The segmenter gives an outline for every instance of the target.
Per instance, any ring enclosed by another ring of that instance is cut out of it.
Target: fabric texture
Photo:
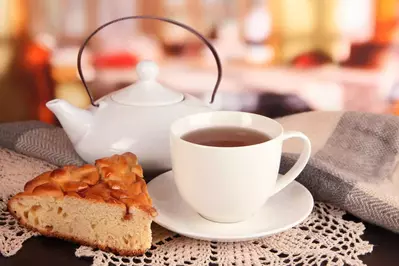
[[[300,224],[281,233],[250,241],[234,242],[217,242],[203,241],[181,236],[152,222],[152,234],[153,238],[152,247],[142,256],[123,257],[86,246],[79,246],[75,251],[75,256],[92,260],[92,266],[131,266],[164,265],[174,266],[183,265],[209,265],[213,264],[229,266],[234,265],[272,265],[276,266],[297,265],[364,265],[360,258],[363,255],[372,252],[374,246],[361,238],[365,229],[364,223],[349,221],[342,218],[345,212],[333,206],[316,201],[312,213]],[[26,240],[39,234],[22,227],[8,211],[6,205],[9,198],[16,193],[22,191],[25,183],[37,175],[45,171],[52,170],[56,167],[44,161],[23,155],[0,147],[0,254],[7,257],[15,255],[22,248]]]
[[[68,137],[62,128],[37,121],[28,121],[26,122],[22,122],[6,123],[0,124],[0,146],[6,148],[13,150],[22,154],[43,160],[55,165],[60,166],[70,164],[77,165],[81,165],[85,163],[75,151]]]
[[[339,113],[335,112],[313,112],[290,116],[280,119],[284,127],[293,130],[298,130],[310,136],[312,144],[315,148],[308,164],[297,180],[308,188],[316,200],[332,204],[366,221],[380,226],[395,232],[399,232],[399,168],[397,170],[399,145],[399,117],[388,115],[382,115],[366,113],[352,112]],[[298,157],[288,142],[281,164],[280,172],[285,174],[292,166]],[[333,122],[326,126],[325,121]],[[302,124],[300,120],[308,120]]]
[[[303,132],[310,138],[312,145],[312,155],[308,164],[297,180],[308,188],[316,200],[332,204],[368,222],[378,225],[395,232],[399,232],[399,169],[397,169],[399,144],[399,117],[389,115],[355,112],[322,112],[316,111],[297,114],[277,119],[283,126],[285,130],[297,130]],[[11,149],[28,156],[37,158],[58,166],[69,164],[81,165],[85,162],[77,155],[64,131],[59,128],[35,121],[0,124],[0,146]],[[284,152],[281,162],[281,173],[287,172],[295,162],[301,147],[301,142],[297,140],[287,140],[284,146]]]

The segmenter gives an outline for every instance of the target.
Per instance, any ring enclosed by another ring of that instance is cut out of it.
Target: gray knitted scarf
[[[399,117],[386,115],[352,112],[307,112],[277,119],[283,125],[285,130],[299,130],[306,134],[312,142],[312,156],[308,164],[297,180],[309,189],[316,200],[333,204],[366,221],[380,226],[395,232],[399,232],[399,172],[397,168],[399,144]],[[0,124],[0,146],[14,150],[25,155],[38,158],[59,166],[70,164],[80,165],[85,163],[75,152],[63,129],[35,121]],[[284,154],[282,159],[280,172],[284,173],[293,165],[301,148],[301,141],[289,140],[284,144]]]

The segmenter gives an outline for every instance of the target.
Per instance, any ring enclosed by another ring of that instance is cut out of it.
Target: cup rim
[[[283,135],[284,131],[283,127],[280,123],[273,119],[265,116],[248,112],[238,111],[209,111],[211,112],[200,113],[188,115],[178,119],[174,121],[170,127],[169,134],[171,138],[174,138],[181,142],[185,143],[185,144],[206,149],[216,149],[220,150],[239,149],[243,149],[266,145],[277,140]],[[224,114],[241,115],[243,114],[258,118],[259,119],[263,119],[273,123],[279,128],[279,135],[275,136],[268,140],[261,143],[243,146],[232,147],[228,147],[208,146],[194,143],[184,140],[181,135],[179,135],[174,132],[174,128],[180,123],[193,117],[198,116],[205,115],[210,113],[215,114]]]

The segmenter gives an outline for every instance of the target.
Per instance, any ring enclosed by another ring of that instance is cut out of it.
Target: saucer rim
[[[255,240],[261,238],[277,234],[288,230],[300,224],[309,217],[312,212],[314,208],[314,199],[312,195],[308,189],[298,181],[294,180],[290,185],[294,183],[303,189],[309,198],[310,202],[308,209],[306,213],[304,212],[301,218],[292,223],[286,225],[273,230],[269,230],[266,232],[253,233],[248,236],[238,235],[221,236],[216,235],[212,236],[203,236],[204,234],[189,233],[183,232],[177,228],[168,225],[157,219],[160,216],[156,216],[153,220],[155,223],[174,233],[191,238],[200,240],[216,242],[238,242]],[[171,173],[173,179],[173,170],[170,170],[157,176],[147,183],[149,187],[152,181],[158,178],[164,178]],[[190,206],[186,206],[197,214],[200,218],[213,223],[218,224],[222,224],[224,223],[219,223],[208,220],[200,215],[194,210]],[[280,193],[287,188],[283,188],[279,193]],[[244,223],[247,221],[242,221],[240,223]],[[280,173],[279,176],[283,176]]]

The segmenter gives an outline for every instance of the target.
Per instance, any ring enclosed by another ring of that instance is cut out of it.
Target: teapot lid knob
[[[152,61],[142,61],[140,62],[139,62],[136,68],[136,72],[138,76],[138,77],[141,81],[150,80],[155,80],[158,75],[159,71],[159,67]]]
[[[165,87],[158,83],[156,79],[159,72],[159,67],[155,62],[146,60],[138,63],[136,67],[136,71],[138,78],[137,82],[118,91],[111,95],[112,100],[123,105],[140,106],[160,106],[178,103],[184,99],[184,95],[180,92],[176,92]]]

